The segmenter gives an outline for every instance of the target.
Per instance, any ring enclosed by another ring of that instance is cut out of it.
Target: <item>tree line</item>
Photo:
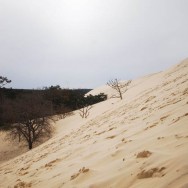
[[[53,115],[61,115],[63,118],[71,114],[74,110],[78,109],[82,109],[86,107],[105,100],[107,99],[107,95],[101,94],[94,96],[90,95],[86,96],[85,95],[90,89],[62,89],[59,85],[47,87],[39,90],[23,90],[10,89],[4,88],[5,85],[10,83],[12,81],[0,75],[0,129],[6,130],[8,134],[10,139],[16,139],[19,141],[23,141],[27,143],[29,149],[32,149],[34,143],[41,140],[45,136],[51,137],[49,136],[53,133],[53,128],[52,124],[55,120]]]
[[[107,99],[107,95],[103,93],[94,96],[90,95],[84,96],[90,89],[78,89],[74,90],[68,89],[62,89],[59,85],[47,87],[39,90],[10,89],[5,88],[3,87],[11,82],[7,77],[0,76],[0,130],[6,130],[10,139],[16,139],[19,141],[23,141],[27,143],[29,149],[33,149],[33,143],[40,141],[44,137],[50,137],[53,132],[53,128],[52,123],[56,120],[53,115],[58,115],[59,117],[64,118],[68,115],[71,115],[73,111],[79,109],[79,113],[82,118],[86,118],[89,116],[92,105]],[[118,98],[123,99],[123,95],[127,90],[131,82],[130,80],[125,83],[121,83],[119,80],[115,79],[116,80],[111,80],[106,84],[116,91],[116,95],[111,96],[114,98]]]

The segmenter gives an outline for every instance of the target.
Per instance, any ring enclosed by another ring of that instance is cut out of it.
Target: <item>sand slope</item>
[[[57,122],[58,132],[53,138],[35,149],[7,162],[0,165],[0,187],[4,188],[9,187],[29,187],[40,188],[45,187],[55,188],[66,187],[115,188],[125,188],[129,187],[134,188],[163,188],[184,188],[188,187],[188,59],[181,63],[163,72],[143,77],[132,81],[127,92],[124,95],[124,100],[114,99],[110,99],[94,106],[88,119],[83,120],[76,111],[74,116],[72,116]]]

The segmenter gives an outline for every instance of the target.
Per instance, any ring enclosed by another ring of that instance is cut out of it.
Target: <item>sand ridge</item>
[[[52,187],[56,188],[65,187],[78,187],[82,188],[87,187],[93,188],[126,187],[136,188],[163,187],[167,188],[176,187],[187,187],[188,183],[188,164],[187,160],[188,156],[188,88],[188,59],[181,63],[163,72],[151,75],[132,81],[122,101],[118,99],[109,99],[101,103],[94,105],[88,118],[84,120],[79,116],[79,112],[75,111],[74,115],[66,118],[57,122],[58,132],[52,139],[32,150],[0,165],[0,187],[35,187]],[[95,93],[102,91],[102,87],[92,92]],[[112,93],[109,88],[109,93]]]

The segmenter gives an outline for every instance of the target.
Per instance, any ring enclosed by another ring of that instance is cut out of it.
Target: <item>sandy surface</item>
[[[24,145],[26,144],[21,144],[17,142],[13,142],[6,137],[6,133],[0,131],[0,164],[15,157],[16,157],[21,154],[26,152],[27,150],[27,146]]]
[[[1,164],[20,155],[29,151],[28,146],[25,142],[19,142],[19,140],[12,140],[12,138],[8,137],[6,132],[4,131],[0,131],[0,164]],[[40,145],[50,139],[48,138],[50,137],[45,137],[41,139],[40,142],[39,142],[33,144],[33,148],[34,148]],[[56,135],[56,131],[58,131],[58,128],[54,133],[54,135]]]
[[[31,187],[38,188],[48,187],[52,188],[71,187],[69,188],[77,187],[82,188],[86,187],[95,188],[143,188],[188,188],[188,59],[181,63],[165,71],[140,78],[132,81],[122,101],[118,99],[109,99],[93,106],[91,110],[90,115],[87,119],[82,119],[77,111],[71,116],[57,122],[57,133],[53,138],[36,148],[18,157],[3,163],[0,166],[0,187],[5,188]],[[102,88],[92,91],[97,94],[103,91]],[[111,89],[104,86],[105,91]]]

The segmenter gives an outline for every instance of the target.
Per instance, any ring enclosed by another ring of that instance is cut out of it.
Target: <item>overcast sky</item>
[[[39,88],[44,86],[59,85],[63,88],[93,88],[104,84],[110,79],[116,78],[125,80],[128,79],[134,79],[143,75],[160,71],[180,62],[182,60],[188,57],[188,0],[16,0],[0,0],[0,75],[7,77],[13,81],[8,87],[19,88]]]

